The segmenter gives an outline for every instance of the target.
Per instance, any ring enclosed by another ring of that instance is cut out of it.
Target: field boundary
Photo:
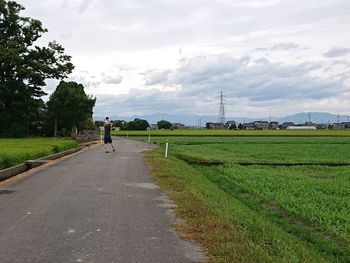
[[[169,130],[147,131],[112,131],[112,136],[127,137],[148,137],[149,135],[152,137],[350,137],[350,130],[329,130],[307,131],[276,130],[253,130],[255,131],[239,130],[234,131],[230,130],[207,130],[203,129],[201,130]]]
[[[346,162],[339,163],[333,162],[290,162],[286,163],[280,162],[230,162],[215,160],[197,160],[189,158],[186,156],[179,154],[175,154],[175,158],[176,157],[184,161],[189,164],[194,164],[206,166],[216,166],[228,164],[247,166],[255,166],[253,165],[260,166],[328,166],[332,167],[343,166],[350,166],[350,163]]]

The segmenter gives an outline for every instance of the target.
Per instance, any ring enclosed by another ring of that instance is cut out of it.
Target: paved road
[[[155,186],[149,176],[149,172],[139,153],[148,148],[146,143],[117,139],[118,149],[116,153],[105,153],[102,145],[67,159],[35,173],[10,185],[0,186],[0,262],[7,262],[151,262],[191,262],[201,259],[201,254],[196,252],[198,248],[192,244],[181,240],[175,233],[171,226],[173,219],[170,212],[171,205],[159,188]]]

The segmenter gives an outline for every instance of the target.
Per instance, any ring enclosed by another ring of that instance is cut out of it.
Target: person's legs
[[[110,141],[111,147],[113,152],[115,152],[115,149],[113,145],[111,137],[110,136]]]
[[[104,139],[105,151],[106,153],[110,152],[108,150],[108,145],[109,141],[108,138],[105,137]]]

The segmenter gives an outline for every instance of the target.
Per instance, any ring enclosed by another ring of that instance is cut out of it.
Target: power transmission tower
[[[220,96],[220,101],[219,116],[219,123],[220,123],[224,124],[225,122],[225,115],[224,102],[224,98],[222,90]]]

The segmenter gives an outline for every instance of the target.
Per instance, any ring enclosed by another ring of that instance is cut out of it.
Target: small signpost
[[[165,157],[166,159],[168,155],[168,151],[169,145],[168,140],[167,139],[166,146],[165,153]]]

